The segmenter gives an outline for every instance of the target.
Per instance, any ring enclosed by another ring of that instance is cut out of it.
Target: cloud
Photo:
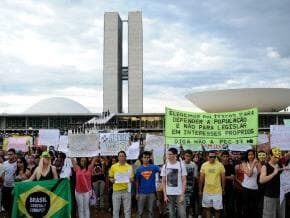
[[[103,24],[104,11],[119,11],[122,19],[127,19],[128,11],[142,10],[143,19],[144,89],[144,112],[163,112],[165,106],[193,107],[191,103],[183,97],[190,92],[213,89],[256,87],[282,87],[289,88],[290,46],[289,35],[290,15],[288,9],[290,5],[289,1],[277,1],[273,0],[265,1],[257,0],[254,5],[251,0],[239,1],[219,1],[215,0],[193,1],[130,1],[122,0],[104,1],[46,0],[42,1],[30,0],[11,0],[1,2],[0,13],[0,95],[1,99],[0,112],[21,112],[32,104],[46,97],[69,97],[81,103],[94,112],[102,112]],[[127,103],[125,98],[124,103],[125,111]]]

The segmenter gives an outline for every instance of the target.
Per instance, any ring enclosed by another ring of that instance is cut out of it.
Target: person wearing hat
[[[30,181],[39,180],[37,181],[43,180],[58,179],[58,175],[55,166],[51,165],[51,157],[48,151],[44,151],[43,153],[42,151],[41,159],[40,159],[38,167],[35,169],[32,175],[28,180],[29,181]]]
[[[279,199],[280,195],[280,175],[282,168],[283,167],[278,164],[279,162],[280,157],[281,159],[281,150],[275,147],[270,150],[270,158],[269,162],[262,166],[260,178],[260,183],[265,185],[264,186],[264,199],[263,218],[278,218],[282,217],[282,213],[283,213],[280,208],[280,203]]]

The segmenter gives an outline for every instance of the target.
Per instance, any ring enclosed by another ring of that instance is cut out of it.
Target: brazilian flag
[[[57,180],[34,181],[32,182],[16,182],[13,192],[14,196],[12,218],[25,218],[23,217],[32,218],[54,218],[58,217],[65,218],[71,218],[71,194],[69,180],[67,179],[59,179]]]

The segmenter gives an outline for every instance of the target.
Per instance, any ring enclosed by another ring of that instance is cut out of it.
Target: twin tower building
[[[103,65],[103,111],[109,111],[112,113],[122,113],[123,103],[123,81],[128,79],[128,113],[138,114],[143,113],[143,39],[142,16],[141,12],[137,11],[128,13],[128,20],[122,20],[117,12],[106,12],[104,16],[104,42]],[[124,23],[128,23],[128,65],[123,67],[123,31]]]

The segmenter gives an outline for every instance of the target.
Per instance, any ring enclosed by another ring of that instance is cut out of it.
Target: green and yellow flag
[[[67,179],[60,179],[58,180],[47,180],[43,181],[23,182],[16,182],[13,192],[14,196],[12,218],[20,218],[24,217],[31,218],[37,217],[50,218],[62,217],[63,218],[71,218],[71,196],[69,180]]]

